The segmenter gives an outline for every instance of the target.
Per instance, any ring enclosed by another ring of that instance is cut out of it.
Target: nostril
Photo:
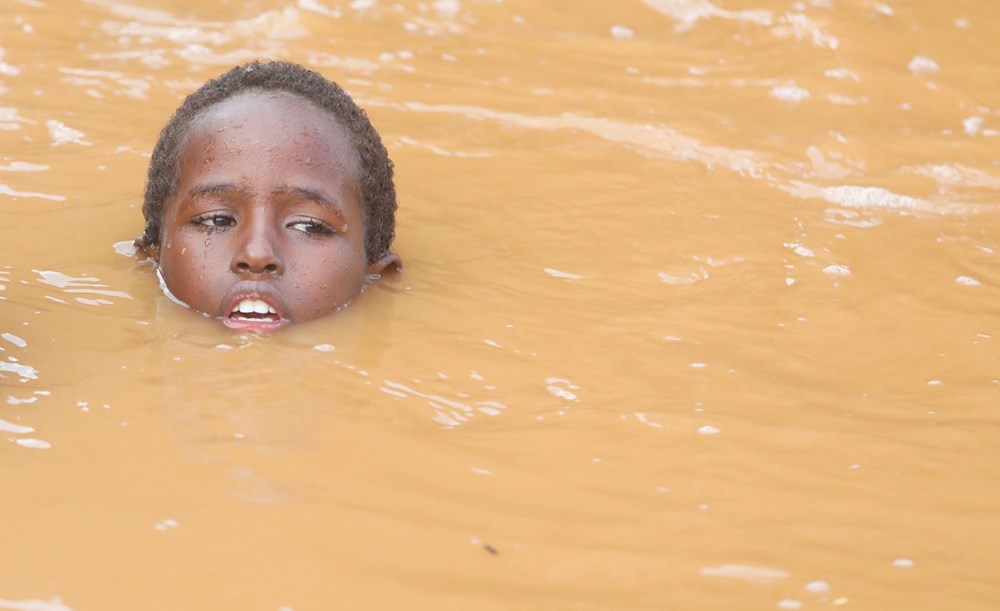
[[[278,268],[276,264],[272,263],[265,265],[265,272],[273,274],[274,273],[276,273]]]
[[[236,267],[239,272],[248,272],[250,268],[249,264],[245,262],[239,262]]]

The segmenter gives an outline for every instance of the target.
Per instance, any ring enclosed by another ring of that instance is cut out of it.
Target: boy
[[[238,330],[274,331],[290,323],[319,318],[345,307],[371,280],[400,261],[389,249],[394,235],[395,193],[392,164],[379,136],[365,114],[339,86],[315,72],[288,62],[254,62],[237,67],[207,83],[186,98],[161,132],[150,161],[143,208],[146,229],[135,245],[155,263],[168,291],[185,304]]]

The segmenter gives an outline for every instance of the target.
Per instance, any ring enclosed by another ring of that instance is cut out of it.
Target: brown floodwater
[[[1000,6],[994,1],[868,0],[382,1],[5,0],[0,7],[0,608],[24,611],[408,609],[996,609],[1000,604]],[[396,246],[406,269],[380,281],[337,315],[266,336],[236,334],[164,297],[151,264],[133,259],[146,166],[159,129],[188,92],[235,64],[256,57],[301,61],[340,83],[367,109],[396,163],[400,205]]]

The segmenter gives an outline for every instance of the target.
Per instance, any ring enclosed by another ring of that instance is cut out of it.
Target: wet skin
[[[241,330],[272,331],[290,323],[315,319],[339,310],[361,292],[370,276],[399,261],[391,254],[376,262],[368,262],[365,252],[362,203],[358,191],[358,161],[344,129],[326,112],[299,97],[281,92],[241,94],[209,109],[192,124],[180,155],[180,174],[175,196],[164,208],[161,244],[144,249],[156,261],[170,293],[192,308],[222,320],[229,327]]]

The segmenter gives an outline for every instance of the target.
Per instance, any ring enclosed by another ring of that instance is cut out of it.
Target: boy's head
[[[394,233],[395,194],[392,164],[380,139],[364,113],[341,88],[315,72],[287,62],[254,62],[234,68],[190,94],[162,131],[151,158],[144,202],[145,232],[136,242],[158,265],[169,292],[194,309],[218,317],[233,328],[266,330],[332,313],[350,301],[363,288],[369,276],[399,262],[389,249]]]

